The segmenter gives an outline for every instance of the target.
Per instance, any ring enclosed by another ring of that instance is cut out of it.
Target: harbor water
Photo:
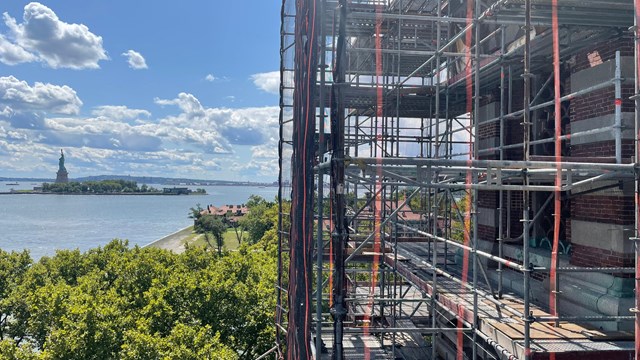
[[[57,249],[79,249],[83,251],[99,246],[103,246],[114,238],[127,239],[130,245],[144,245],[192,224],[193,220],[188,217],[190,208],[200,204],[203,208],[208,205],[239,204],[245,203],[251,194],[259,195],[270,201],[274,200],[278,191],[277,187],[214,186],[190,186],[190,188],[205,188],[207,195],[156,196],[150,195],[62,195],[18,194],[0,195],[0,249],[7,251],[29,250],[33,259],[53,255]],[[3,185],[9,189],[0,189],[3,191],[33,188],[33,184]],[[163,185],[150,185],[161,189]]]

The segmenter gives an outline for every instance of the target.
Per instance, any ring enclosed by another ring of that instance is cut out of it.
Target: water
[[[79,249],[83,251],[105,244],[115,238],[128,239],[131,246],[147,244],[192,224],[193,220],[188,218],[189,209],[199,203],[203,208],[207,205],[244,204],[251,194],[259,195],[272,202],[277,194],[277,187],[205,186],[188,186],[193,189],[198,188],[205,188],[208,195],[176,196],[125,196],[91,195],[0,195],[0,248],[6,251],[29,249],[34,259],[55,254],[55,249]],[[22,183],[8,186],[0,183],[4,191],[34,188],[31,183]],[[150,185],[161,189],[163,185]]]

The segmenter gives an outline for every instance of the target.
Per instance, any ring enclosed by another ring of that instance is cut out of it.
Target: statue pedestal
[[[55,183],[66,183],[69,181],[68,178],[68,172],[65,170],[59,170],[57,173],[57,175]]]

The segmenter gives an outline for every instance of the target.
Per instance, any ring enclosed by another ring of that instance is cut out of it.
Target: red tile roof
[[[202,215],[207,215],[228,216],[226,215],[235,216],[245,216],[248,212],[248,208],[244,204],[240,205],[235,205],[232,204],[228,205],[224,205],[217,207],[212,205],[208,205],[206,209],[201,212]]]

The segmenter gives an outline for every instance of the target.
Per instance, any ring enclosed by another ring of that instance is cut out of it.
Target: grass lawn
[[[224,240],[223,248],[227,250],[233,251],[238,249],[239,245],[237,239],[236,234],[233,228],[227,229],[227,230],[223,236]],[[196,246],[205,246],[206,244],[203,234],[193,233],[186,241],[189,245]],[[244,234],[242,239],[245,240],[248,238],[248,234]],[[215,241],[212,237],[211,241],[215,244]]]
[[[182,240],[184,244],[190,244],[202,234],[195,233],[193,230],[193,226],[190,226],[191,234],[190,234]]]

